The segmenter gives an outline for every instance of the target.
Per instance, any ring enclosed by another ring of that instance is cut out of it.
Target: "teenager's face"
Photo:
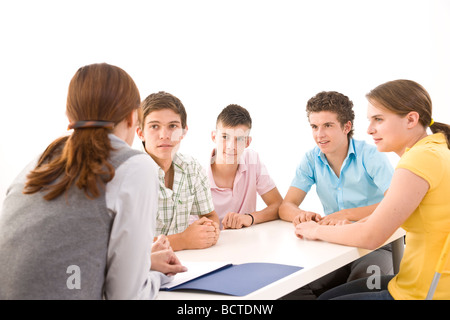
[[[251,141],[251,137],[249,136],[250,130],[247,125],[239,125],[235,127],[231,127],[223,126],[220,121],[217,125],[216,131],[212,131],[212,138],[214,143],[216,143],[216,147],[217,151],[215,160],[217,164],[238,164],[239,159],[243,152],[249,145]]]
[[[404,148],[405,142],[403,138],[407,129],[407,119],[391,112],[374,102],[373,104],[369,102],[368,106],[367,117],[370,123],[366,132],[371,135],[379,152],[396,152],[398,155]]]
[[[325,155],[337,152],[341,152],[348,147],[348,140],[347,135],[351,128],[351,124],[350,120],[343,128],[337,118],[337,114],[329,111],[322,111],[318,112],[312,112],[309,116],[309,120],[312,131],[313,137],[317,145]]]
[[[157,159],[164,160],[172,160],[174,155],[178,149],[180,142],[184,136],[185,130],[182,129],[181,122],[181,117],[171,109],[163,109],[161,110],[153,111],[145,117],[143,131],[139,128],[137,129],[137,133],[140,139],[145,142],[145,149],[156,161]]]

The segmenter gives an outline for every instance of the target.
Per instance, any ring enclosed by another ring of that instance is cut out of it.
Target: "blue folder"
[[[269,284],[287,276],[302,269],[302,267],[270,263],[247,263],[236,265],[230,264],[211,272],[181,284],[170,288],[161,289],[166,291],[181,290],[200,290],[236,296],[244,296]]]

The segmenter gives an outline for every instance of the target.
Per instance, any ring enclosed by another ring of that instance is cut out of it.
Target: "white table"
[[[223,230],[216,245],[206,249],[196,250],[187,250],[175,252],[181,261],[228,261],[234,264],[253,262],[268,262],[299,266],[303,267],[303,269],[268,285],[243,297],[239,297],[203,292],[161,291],[156,299],[163,300],[186,300],[243,299],[266,300],[277,299],[341,267],[371,252],[370,250],[334,244],[321,241],[300,240],[294,233],[294,227],[291,223],[280,220],[276,220],[252,226],[251,228]],[[386,243],[393,242],[394,271],[398,270],[399,262],[403,253],[403,239],[404,231],[399,228]]]

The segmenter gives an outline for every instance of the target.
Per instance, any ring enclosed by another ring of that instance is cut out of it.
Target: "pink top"
[[[257,198],[257,194],[262,195],[277,187],[269,175],[265,166],[260,160],[258,153],[250,149],[246,149],[240,158],[237,172],[234,180],[233,189],[217,187],[212,174],[211,166],[209,165],[207,170],[215,211],[218,213],[220,223],[228,212],[244,213],[251,213],[256,211]],[[213,151],[213,161],[215,153]]]

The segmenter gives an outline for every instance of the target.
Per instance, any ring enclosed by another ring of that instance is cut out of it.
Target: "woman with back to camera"
[[[0,299],[150,299],[155,297],[161,284],[171,280],[165,274],[174,274],[184,270],[165,239],[159,239],[157,247],[152,254],[152,247],[158,199],[158,179],[156,166],[149,156],[130,147],[133,141],[138,120],[140,101],[139,91],[131,77],[123,69],[104,63],[84,66],[77,71],[69,84],[66,111],[73,132],[52,142],[38,159],[23,170],[8,189],[0,219]]]
[[[381,287],[377,290],[369,290],[366,279],[357,280],[329,290],[318,298],[323,299],[425,299],[433,277],[435,268],[446,238],[450,231],[450,202],[448,198],[450,190],[450,128],[448,124],[436,122],[432,119],[432,106],[430,96],[422,86],[410,80],[396,80],[380,85],[367,94],[369,127],[367,132],[372,136],[379,151],[386,152],[394,152],[401,157],[396,168],[387,194],[373,213],[365,221],[341,226],[326,226],[311,222],[297,224],[296,233],[300,238],[317,239],[352,246],[374,249],[382,245],[400,226],[406,230],[406,246],[398,275],[393,276],[383,276],[380,280]],[[433,299],[450,299],[450,275],[442,274]],[[428,135],[427,130],[429,126],[433,134]]]

